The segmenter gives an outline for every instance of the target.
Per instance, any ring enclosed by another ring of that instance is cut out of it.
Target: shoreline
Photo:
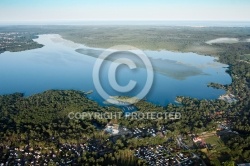
[[[49,89],[42,92],[38,93],[36,93],[28,96],[26,97],[33,96],[34,95],[43,93],[47,91],[51,91],[52,90],[53,91],[55,89]],[[59,39],[67,40],[66,41],[73,42],[75,44],[79,45],[79,43],[76,43],[72,41],[64,39],[65,38],[62,38],[63,37],[59,34],[55,34],[57,35],[61,38]],[[174,104],[174,102],[169,102],[171,103],[167,103],[164,105],[173,104]],[[147,101],[148,102],[152,104],[156,105],[158,105],[151,102]],[[215,99],[211,99],[211,100],[215,100],[218,98],[213,98]],[[196,98],[194,97],[189,97],[192,98]],[[12,94],[16,94],[14,93],[16,92],[12,93]],[[230,76],[232,79],[231,75]],[[203,99],[198,99],[201,100]],[[47,35],[49,35],[48,33]],[[38,36],[40,36],[39,34]],[[227,68],[229,68],[228,66]],[[218,60],[219,62],[219,59]]]

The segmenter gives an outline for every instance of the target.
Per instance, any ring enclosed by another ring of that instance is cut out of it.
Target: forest
[[[47,159],[49,165],[58,165],[55,163],[63,163],[72,162],[76,165],[118,165],[146,165],[146,162],[134,156],[134,150],[144,145],[151,146],[165,143],[168,138],[175,138],[179,135],[188,136],[190,133],[197,134],[216,130],[217,122],[222,122],[227,121],[230,125],[231,129],[238,132],[239,134],[224,136],[220,138],[229,150],[223,150],[214,152],[216,157],[211,158],[199,149],[189,150],[197,154],[209,165],[229,165],[233,163],[239,163],[250,162],[250,65],[247,60],[242,61],[242,55],[246,54],[250,52],[250,45],[246,43],[238,43],[229,45],[216,43],[213,47],[220,51],[212,51],[219,57],[219,61],[229,65],[228,72],[232,78],[232,84],[228,85],[221,85],[210,83],[212,87],[225,89],[227,92],[235,95],[238,101],[235,103],[228,103],[222,100],[200,100],[193,98],[179,96],[180,105],[169,104],[164,107],[158,106],[143,100],[135,104],[139,111],[144,112],[180,112],[183,118],[176,120],[168,119],[148,120],[131,120],[124,118],[116,120],[108,119],[85,119],[71,120],[67,117],[69,112],[81,112],[85,111],[98,112],[121,112],[121,109],[113,106],[100,106],[95,102],[89,99],[86,93],[80,91],[70,90],[51,90],[38,94],[27,97],[22,94],[18,93],[0,96],[0,162],[4,162],[9,161],[12,165],[16,160],[9,160],[13,149],[19,149],[21,152],[17,154],[19,159],[26,158],[22,151],[27,152],[41,153],[41,158],[36,160],[42,165]],[[109,121],[131,129],[138,127],[143,128],[152,127],[158,129],[164,126],[169,132],[163,137],[151,137],[146,135],[141,138],[137,138],[121,136],[115,139],[101,131]],[[31,31],[38,34],[47,33],[66,33],[65,29],[61,28],[52,27],[41,29],[36,27]],[[80,153],[78,154],[72,150],[87,145],[100,145],[104,150],[100,152],[95,150],[76,151]],[[242,36],[249,35],[249,29],[242,29]],[[210,33],[216,33],[225,34],[221,29],[219,32],[213,29]],[[239,31],[232,34],[232,36],[239,36]],[[34,160],[29,156],[27,160],[31,163]],[[232,32],[232,29],[225,29],[225,32]],[[151,28],[150,33],[156,33],[153,28]],[[186,29],[194,34],[194,30]],[[20,31],[25,31],[25,28],[21,28]],[[66,161],[60,161],[63,157]],[[54,157],[53,161],[48,160]],[[165,31],[160,28],[163,33]]]

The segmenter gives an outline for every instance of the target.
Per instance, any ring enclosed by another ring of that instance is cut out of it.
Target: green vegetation
[[[72,112],[95,111],[105,112],[108,108],[101,107],[96,103],[86,98],[84,92],[72,91],[48,91],[41,94],[39,94],[26,98],[21,94],[5,95],[0,97],[1,119],[0,123],[2,127],[1,130],[1,143],[6,145],[17,144],[25,144],[26,139],[27,137],[31,140],[39,139],[41,141],[46,141],[53,137],[58,137],[61,141],[65,142],[70,141],[75,141],[80,138],[85,136],[90,133],[93,133],[95,127],[91,125],[90,121],[85,120],[79,121],[70,120],[68,117],[68,113]],[[108,111],[121,111],[116,108],[110,107]]]
[[[112,111],[117,112],[121,112],[120,108],[112,107],[101,107],[96,103],[88,99],[83,92],[73,91],[49,91],[29,97],[25,97],[21,94],[4,95],[0,97],[0,161],[6,161],[10,155],[10,149],[7,147],[22,148],[35,148],[40,147],[40,150],[44,156],[38,161],[41,165],[46,158],[50,158],[51,151],[56,154],[55,161],[60,163],[62,158],[67,159],[76,163],[85,163],[85,165],[142,165],[146,163],[134,156],[134,149],[142,145],[154,145],[161,144],[168,138],[174,138],[180,135],[199,134],[205,131],[215,131],[218,122],[228,121],[231,129],[238,132],[240,134],[229,135],[225,135],[219,139],[217,136],[208,137],[207,142],[211,144],[215,144],[215,148],[210,151],[207,154],[195,148],[195,152],[199,154],[210,164],[215,165],[232,165],[236,163],[250,162],[250,64],[242,61],[241,56],[250,53],[250,44],[241,42],[228,45],[226,44],[218,44],[208,45],[204,43],[206,41],[221,37],[235,37],[241,40],[249,38],[250,32],[250,28],[202,28],[144,27],[140,26],[136,27],[93,27],[89,26],[83,27],[34,27],[30,29],[30,33],[42,34],[43,33],[57,33],[62,34],[65,38],[91,46],[102,47],[107,47],[119,44],[129,44],[140,48],[153,49],[165,49],[177,51],[188,51],[197,52],[203,54],[210,54],[219,56],[219,61],[230,66],[228,72],[231,76],[233,81],[232,84],[227,86],[211,83],[211,87],[224,88],[229,93],[234,94],[238,101],[235,103],[228,103],[222,100],[200,100],[192,98],[179,96],[178,99],[181,105],[170,104],[165,107],[160,107],[144,101],[141,101],[135,104],[139,111],[144,112],[180,112],[182,116],[180,120],[164,119],[151,120],[145,119],[140,120],[121,118],[115,122],[130,129],[137,127],[151,127],[158,129],[163,126],[167,128],[168,132],[162,137],[158,136],[154,137],[147,136],[140,138],[136,138],[127,136],[115,137],[110,137],[98,129],[94,124],[104,127],[111,119],[97,119],[71,120],[67,117],[69,112],[108,112]],[[73,146],[74,149],[82,144],[93,145],[101,145],[97,147],[104,147],[105,151],[100,150],[91,152],[85,151],[80,154],[74,153],[70,150],[63,150],[62,146]],[[25,31],[25,28],[21,27],[18,31]]]
[[[207,44],[206,42],[214,39],[227,37],[230,38],[239,38],[240,41],[244,41],[245,39],[249,38],[250,28],[246,28],[214,27],[205,27],[201,28],[189,27],[179,27],[157,26],[85,26],[81,27],[75,27],[70,31],[62,31],[58,33],[64,37],[62,38],[68,39],[77,43],[81,43],[91,47],[106,48],[111,47],[115,45],[130,45],[138,48],[144,50],[166,50],[184,52],[194,52],[199,54],[208,55],[214,55],[218,56],[222,53],[227,52],[234,49],[238,49],[238,53],[247,54],[249,53],[249,43],[243,42],[232,44],[218,43],[211,45]]]
[[[245,61],[250,62],[250,54],[244,54],[246,55],[242,55],[241,58],[244,62]]]
[[[6,51],[15,52],[27,50],[31,49],[40,48],[44,46],[33,41],[33,39],[37,38],[36,33],[20,32],[7,32],[5,33],[0,33],[0,53],[2,53]],[[2,31],[0,31],[0,32],[4,32]]]

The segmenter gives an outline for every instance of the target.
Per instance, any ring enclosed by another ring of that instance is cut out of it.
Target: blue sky
[[[87,20],[85,21],[94,20],[201,20],[205,21],[210,20],[239,21],[250,21],[250,0],[122,0],[87,0],[89,1],[81,0],[0,0],[0,21],[39,21],[70,20]]]

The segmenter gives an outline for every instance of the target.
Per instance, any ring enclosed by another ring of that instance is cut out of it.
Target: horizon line
[[[142,25],[147,26],[154,26],[152,25],[159,26],[169,26],[190,27],[250,27],[250,20],[45,20],[39,20],[32,21],[34,20],[18,21],[1,21],[0,19],[0,26],[54,26],[68,26],[101,26],[119,26],[123,25],[123,26],[127,25],[127,26],[131,25],[138,26]]]
[[[60,21],[58,22],[65,21],[73,21],[90,22],[94,21],[97,22],[116,21],[120,21],[121,22],[132,21],[130,22],[137,21],[153,22],[156,21],[177,21],[184,22],[193,21],[202,22],[200,21],[205,22],[211,22],[209,21],[218,22],[222,21],[225,22],[250,22],[250,20],[190,20],[192,19],[188,20],[177,20],[179,19],[175,20],[144,20],[140,19],[136,20],[119,20],[114,19],[113,21],[113,19],[107,20],[109,19],[105,20],[99,19],[88,20],[72,19],[62,19],[58,20],[0,20],[0,22],[52,22],[56,21],[56,22]]]

